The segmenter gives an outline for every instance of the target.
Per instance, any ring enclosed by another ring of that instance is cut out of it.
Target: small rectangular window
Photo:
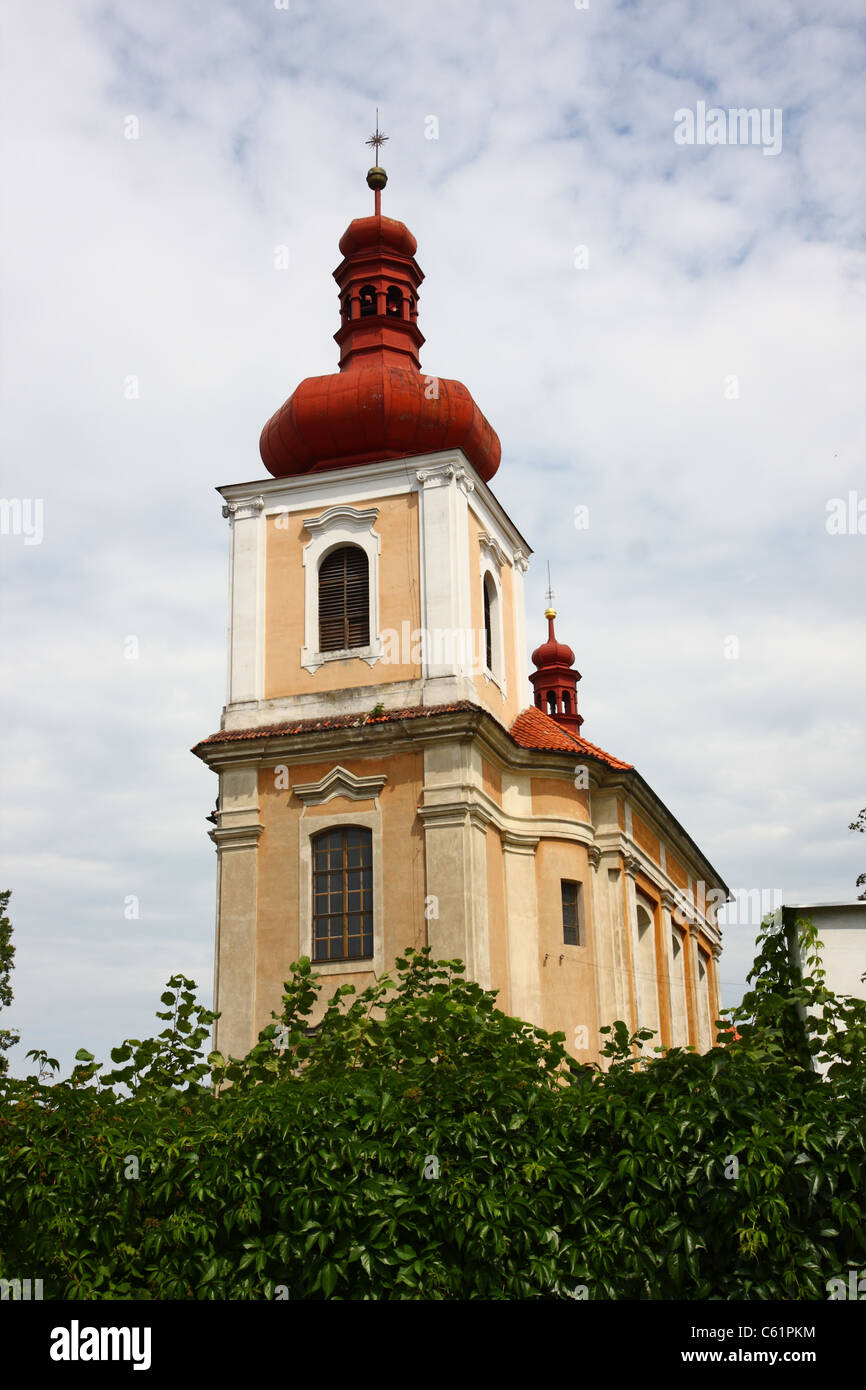
[[[582,884],[575,881],[561,880],[562,919],[563,925],[563,940],[565,944],[580,946],[585,944],[582,917]]]

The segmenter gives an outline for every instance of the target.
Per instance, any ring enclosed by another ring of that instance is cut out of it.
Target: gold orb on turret
[[[386,186],[387,180],[387,172],[380,166],[376,165],[369,169],[366,176],[366,180],[369,187],[373,190],[381,190]]]
[[[544,616],[549,619],[557,617],[557,611],[551,607],[545,609]]]

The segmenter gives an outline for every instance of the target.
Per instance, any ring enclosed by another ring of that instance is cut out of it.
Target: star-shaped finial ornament
[[[373,148],[378,163],[378,155],[379,149],[389,138],[386,134],[380,133],[378,123],[378,108],[376,108],[376,129],[374,134],[367,139],[365,143]]]
[[[554,595],[551,585],[550,566],[548,561],[547,572],[548,570],[548,587],[546,596],[549,607],[553,603]]]

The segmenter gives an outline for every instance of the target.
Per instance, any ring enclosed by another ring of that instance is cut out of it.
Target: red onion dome
[[[418,371],[373,358],[341,373],[306,379],[263,428],[260,444],[261,457],[271,475],[284,476],[460,447],[486,483],[497,472],[502,449],[496,434],[463,384],[453,380],[424,378]]]
[[[549,609],[544,612],[548,619],[549,631],[548,640],[533,651],[531,659],[536,667],[540,669],[557,666],[572,667],[575,660],[575,654],[571,648],[556,639],[554,631],[553,622],[556,615],[555,610]]]
[[[403,222],[379,214],[353,220],[340,239],[339,248],[342,255],[347,258],[364,251],[389,249],[408,258],[413,258],[417,249],[417,240]]]

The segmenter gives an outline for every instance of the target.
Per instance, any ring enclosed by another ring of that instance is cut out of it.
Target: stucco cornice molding
[[[627,875],[633,878],[639,873],[644,873],[644,864],[640,859],[633,855],[626,852],[623,855],[623,866]]]
[[[475,828],[483,831],[493,822],[494,818],[492,814],[483,806],[477,802],[472,802],[468,809],[468,817],[471,825]]]
[[[527,832],[518,832],[511,830],[504,830],[501,834],[503,852],[533,856],[541,838],[538,834],[534,834]]]
[[[306,805],[320,805],[335,797],[343,796],[355,801],[375,799],[381,791],[387,780],[387,775],[359,777],[338,765],[317,782],[295,784],[292,788],[293,794]]]
[[[483,829],[494,820],[494,815],[477,801],[451,800],[451,801],[418,806],[417,813],[423,824],[440,827],[461,825],[469,821],[475,828]]]
[[[225,501],[243,502],[252,495],[263,495],[267,515],[289,512],[311,511],[320,505],[339,504],[350,487],[358,498],[378,499],[419,490],[418,471],[427,472],[447,464],[461,468],[473,494],[472,503],[490,531],[498,525],[509,548],[513,547],[528,556],[532,549],[461,450],[453,449],[388,460],[364,466],[363,470],[350,466],[345,468],[285,477],[262,478],[221,486],[216,490]]]
[[[258,518],[265,505],[264,497],[259,495],[248,499],[227,501],[222,507],[221,512],[223,517],[229,520],[231,526],[236,521]]]
[[[417,480],[425,490],[434,487],[450,486],[452,482],[456,482],[467,496],[475,490],[475,484],[468,474],[466,469],[460,465],[451,462],[440,465],[415,471]]]
[[[229,851],[256,849],[260,837],[264,828],[263,824],[255,824],[216,828],[208,832],[210,838],[215,845],[219,854]]]
[[[250,729],[248,736],[220,743],[199,743],[192,751],[214,769],[241,763],[258,765],[276,762],[322,761],[322,752],[333,759],[355,756],[361,748],[368,755],[372,746],[383,752],[405,749],[408,743],[421,747],[456,739],[469,742],[477,738],[481,749],[509,768],[539,776],[551,774],[570,781],[573,777],[573,755],[567,752],[526,748],[514,742],[505,728],[486,707],[478,704],[475,708],[440,714],[428,719],[410,718],[336,728],[328,727],[290,734],[272,733],[267,725]],[[590,770],[590,790],[604,783],[606,769],[604,764],[587,759]]]

